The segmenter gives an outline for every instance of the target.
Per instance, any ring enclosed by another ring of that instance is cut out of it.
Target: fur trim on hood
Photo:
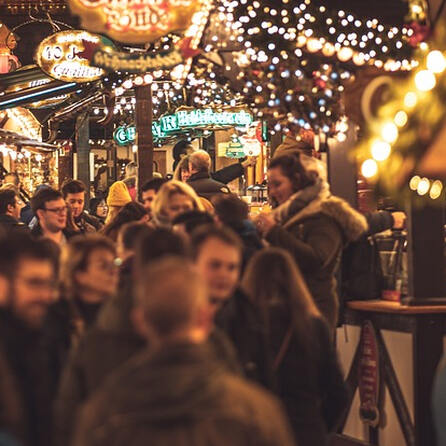
[[[344,200],[335,196],[331,196],[327,198],[317,198],[310,203],[299,212],[288,220],[282,227],[286,228],[300,221],[320,213],[327,215],[335,220],[339,225],[343,232],[344,238],[346,244],[356,240],[367,231],[368,225],[365,216],[354,209]]]

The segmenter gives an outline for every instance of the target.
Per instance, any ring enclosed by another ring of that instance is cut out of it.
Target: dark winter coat
[[[217,327],[223,331],[232,342],[245,375],[249,378],[269,387],[270,381],[269,371],[265,366],[265,347],[263,344],[263,329],[258,311],[243,291],[238,289],[231,298],[226,301],[215,315],[215,323]]]
[[[230,192],[226,184],[218,182],[211,178],[210,174],[207,172],[199,172],[199,173],[192,174],[187,182],[195,191],[198,195],[207,199],[210,200],[214,195],[224,193],[228,193]]]
[[[40,238],[44,236],[43,235],[42,229],[39,222],[31,229],[31,235],[36,238]],[[79,232],[75,232],[68,229],[64,229],[62,232],[66,240],[68,240],[72,237],[73,237],[79,234]]]
[[[342,373],[338,363],[335,350],[330,338],[328,327],[323,319],[313,318],[307,339],[311,339],[311,344],[299,339],[298,335],[294,333],[281,363],[275,373],[275,391],[285,406],[299,446],[324,446],[328,444],[328,433],[335,428],[336,424],[346,408],[348,397],[348,393],[344,383]],[[288,312],[280,308],[270,307],[269,352],[271,365],[278,355],[287,332],[290,326],[290,318]]]
[[[292,254],[301,270],[315,302],[323,316],[327,319],[330,329],[334,333],[338,316],[338,307],[337,286],[335,278],[340,262],[342,250],[346,244],[359,238],[367,230],[367,224],[364,217],[348,205],[348,203],[337,197],[332,196],[321,199],[316,198],[286,221],[283,225],[277,225],[270,230],[265,238],[274,246],[281,247]]]
[[[288,426],[281,407],[273,397],[255,386],[224,371],[203,346],[184,343],[166,346],[153,354],[146,353],[134,358],[107,380],[105,384],[84,407],[77,429],[74,446],[145,446],[149,444],[153,446],[175,445],[184,446],[202,446],[211,444],[215,446],[289,446],[293,444]]]
[[[88,304],[76,299],[71,301],[62,298],[55,304],[50,307],[44,325],[44,341],[49,353],[54,382],[58,384],[63,369],[67,361],[70,349],[76,347],[89,328],[92,327],[100,310],[101,304]]]
[[[24,446],[47,446],[51,444],[51,402],[54,394],[54,390],[46,351],[43,347],[41,333],[36,330],[31,330],[10,312],[4,309],[0,311],[0,431],[8,433],[18,438]]]
[[[29,228],[23,223],[19,221],[10,215],[3,214],[1,215],[0,216],[0,228],[4,230],[6,234],[17,233],[15,232],[24,233],[29,233]]]
[[[211,176],[215,181],[226,184],[244,175],[244,169],[241,163],[236,163],[231,165],[230,165],[211,173]]]
[[[81,233],[87,233],[96,232],[100,230],[104,226],[98,218],[92,215],[91,215],[84,211],[79,217],[74,220],[75,224],[79,229]]]

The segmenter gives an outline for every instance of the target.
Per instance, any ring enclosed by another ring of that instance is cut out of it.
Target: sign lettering
[[[126,43],[141,44],[154,41],[170,32],[184,30],[192,23],[192,17],[202,6],[202,0],[69,0],[69,4],[73,13],[78,14],[81,18],[83,27],[91,31],[106,34],[115,40]]]
[[[252,115],[243,110],[231,112],[227,111],[222,112],[209,109],[203,110],[178,110],[175,114],[163,116],[157,121],[152,124],[152,132],[154,139],[159,140],[186,130],[196,128],[212,128],[242,126],[249,126],[253,121]],[[135,140],[136,134],[135,126],[119,127],[115,132],[114,136],[115,140],[118,144],[123,145],[130,143]]]
[[[106,73],[103,69],[98,67],[92,66],[89,59],[84,53],[87,47],[95,46],[99,47],[104,44],[103,37],[94,35],[84,31],[69,30],[56,33],[43,40],[37,49],[35,56],[36,62],[44,72],[53,78],[67,82],[89,82],[100,78]],[[107,45],[113,45],[110,41],[106,41]]]

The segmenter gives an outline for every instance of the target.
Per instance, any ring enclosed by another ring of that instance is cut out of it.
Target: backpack
[[[384,279],[377,240],[375,236],[363,236],[358,240],[349,244],[344,251],[342,256],[341,271],[341,295],[346,301],[351,300],[371,300],[380,298],[384,283]]]
[[[344,317],[345,302],[352,300],[369,300],[380,299],[384,283],[384,279],[377,240],[374,236],[363,236],[358,240],[349,244],[344,250],[342,255],[340,272],[338,276],[339,284],[339,304],[338,326],[343,325]]]

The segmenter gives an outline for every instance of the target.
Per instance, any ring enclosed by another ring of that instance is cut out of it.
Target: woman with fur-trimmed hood
[[[326,319],[333,334],[336,327],[339,303],[337,295],[335,274],[339,266],[342,251],[346,244],[359,238],[367,229],[366,218],[356,211],[345,201],[331,194],[327,183],[321,174],[317,161],[296,151],[281,154],[274,158],[269,165],[268,174],[269,195],[273,203],[273,212],[263,213],[256,218],[256,225],[259,231],[271,245],[284,248],[292,254],[303,274],[315,302],[322,314]]]

